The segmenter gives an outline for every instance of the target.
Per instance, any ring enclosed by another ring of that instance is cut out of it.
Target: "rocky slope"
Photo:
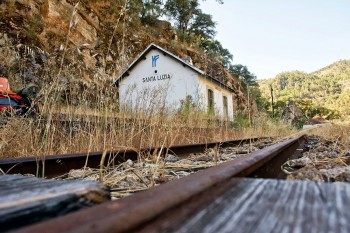
[[[7,68],[11,84],[16,88],[33,82],[43,87],[48,84],[50,88],[43,91],[44,96],[53,89],[61,91],[61,97],[71,104],[77,105],[82,103],[93,105],[102,100],[108,103],[116,100],[115,90],[111,89],[111,81],[118,74],[142,51],[151,43],[155,43],[181,57],[190,56],[197,67],[205,71],[210,75],[226,83],[237,90],[242,90],[239,81],[225,70],[220,63],[206,56],[201,52],[189,45],[184,45],[177,40],[176,32],[167,21],[158,21],[154,26],[142,25],[133,12],[121,1],[102,0],[98,1],[86,0],[82,1],[70,0],[2,0],[0,4],[0,42],[1,64]],[[240,91],[237,97],[238,108],[245,109],[247,104],[247,99],[244,93]],[[96,91],[100,94],[97,99]]]

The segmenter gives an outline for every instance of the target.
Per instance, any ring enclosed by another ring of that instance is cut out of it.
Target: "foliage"
[[[207,31],[206,36],[213,36],[215,33],[214,28],[215,30],[215,24],[212,20],[212,16],[208,14],[203,13],[199,7],[199,0],[167,0],[164,7],[165,14],[171,18],[175,23],[176,28],[181,31],[185,34],[188,29],[194,30]],[[221,4],[223,4],[223,0],[216,0]]]
[[[231,62],[233,58],[233,56],[229,51],[229,50],[224,48],[220,42],[216,40],[206,39],[208,40],[202,40],[201,45],[201,46],[204,50],[205,53],[218,60],[227,68],[229,67]]]
[[[201,49],[208,55],[221,62],[225,68],[229,68],[232,62],[233,56],[228,49],[224,48],[219,41],[214,39],[216,32],[215,30],[216,24],[213,20],[211,15],[205,13],[200,9],[200,5],[199,0],[167,0],[164,6],[164,12],[169,18],[173,20],[175,27],[178,30],[178,34],[182,41],[191,44],[195,44]],[[223,4],[223,1],[218,0],[217,3]]]
[[[140,13],[141,22],[147,24],[151,25],[155,25],[158,19],[162,16],[164,12],[163,7],[163,1],[161,0],[144,0],[140,2],[142,2],[142,5]]]
[[[216,24],[213,20],[212,15],[204,13],[200,8],[200,0],[168,0],[164,1],[160,0],[153,0],[129,1],[117,0],[117,4],[121,5],[126,4],[127,9],[127,13],[130,18],[127,23],[132,27],[135,26],[135,27],[140,26],[139,23],[145,24],[157,28],[162,16],[165,15],[171,19],[177,31],[177,36],[182,42],[186,42],[187,44],[196,46],[209,56],[221,62],[225,68],[229,67],[232,61],[233,56],[228,49],[224,48],[220,42],[214,39],[216,32],[215,30]],[[216,0],[218,3],[223,4],[223,0]],[[116,14],[120,14],[119,10]]]
[[[307,73],[300,71],[283,72],[279,74],[274,78],[270,80],[265,80],[258,82],[261,88],[262,96],[267,99],[271,99],[270,86],[273,88],[273,93],[275,100],[275,109],[278,116],[281,112],[285,107],[289,100],[295,100],[298,105],[302,110],[306,118],[310,118],[316,115],[320,115],[327,119],[331,119],[338,118],[342,115],[350,115],[350,109],[349,103],[350,99],[350,60],[341,60],[317,71],[312,73]]]
[[[164,12],[169,18],[173,20],[175,25],[176,29],[180,31],[184,37],[184,39],[189,37],[192,34],[194,34],[202,40],[211,39],[215,36],[216,32],[215,29],[216,23],[212,20],[212,15],[204,13],[200,8],[199,0],[167,0],[164,7]],[[222,4],[224,1],[217,1]]]
[[[254,74],[250,72],[246,66],[239,64],[235,64],[237,65],[230,65],[229,70],[231,74],[239,78],[244,85],[245,89],[246,88],[249,86],[253,86],[257,85],[256,79],[258,78],[254,75]]]
[[[195,15],[199,13],[199,1],[197,0],[167,0],[165,4],[165,13],[171,18],[175,21],[175,27],[179,30],[184,34],[186,33],[190,23],[193,19]]]
[[[33,22],[30,26],[27,33],[30,38],[35,38],[35,35],[39,32],[41,32],[43,24],[42,19],[40,14],[36,14]]]
[[[254,99],[257,105],[258,110],[260,111],[264,111],[266,112],[270,108],[270,104],[268,99],[266,97],[262,96],[262,94],[260,90],[258,85],[250,87],[250,92],[249,90],[250,96],[253,100]]]
[[[188,28],[189,33],[193,33],[200,37],[201,39],[212,38],[214,37],[216,33],[215,28],[216,24],[213,20],[211,15],[204,13],[199,9],[196,12],[195,16],[194,14],[193,21],[189,26],[189,30]]]
[[[242,113],[243,112],[238,112],[236,116],[235,117],[233,125],[234,128],[246,128],[250,127],[251,124],[250,123],[249,117]]]
[[[328,119],[332,119],[339,118],[339,112],[336,110],[329,109],[321,106],[315,106],[312,102],[311,100],[305,99],[298,99],[300,100],[296,100],[297,105],[299,106],[304,114],[305,118],[311,118],[317,115],[322,116],[323,116]]]
[[[191,95],[187,95],[185,99],[180,101],[180,106],[179,113],[183,114],[181,115],[186,115],[186,116],[190,114],[190,113],[194,108],[198,108],[198,106],[194,101]]]

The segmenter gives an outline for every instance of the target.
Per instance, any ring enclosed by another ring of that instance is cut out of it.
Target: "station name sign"
[[[170,74],[163,74],[161,75],[156,75],[143,78],[142,81],[143,83],[147,82],[151,82],[156,81],[166,80],[170,79],[171,75],[170,77]]]

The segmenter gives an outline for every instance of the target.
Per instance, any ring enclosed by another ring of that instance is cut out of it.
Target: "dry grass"
[[[322,127],[318,127],[313,129],[308,130],[307,133],[309,135],[315,135],[320,136],[330,141],[334,141],[340,143],[346,147],[350,147],[350,134],[349,136],[350,128],[350,124],[345,122],[338,122],[337,124],[333,124]]]
[[[78,70],[69,66],[58,69],[53,65],[44,69],[49,73],[43,73],[40,110],[40,116],[29,118],[17,117],[0,126],[0,158],[34,156],[41,157],[52,154],[113,150],[128,147],[137,150],[144,147],[170,146],[180,144],[204,143],[209,142],[231,140],[248,137],[271,136],[285,136],[294,132],[290,127],[273,121],[269,117],[262,115],[255,118],[251,127],[246,128],[237,126],[233,127],[231,123],[223,121],[219,116],[209,116],[201,107],[186,108],[186,109],[165,105],[157,95],[158,91],[141,93],[148,96],[140,96],[139,102],[133,104],[133,108],[122,108],[124,111],[118,111],[118,102],[115,98],[117,91],[114,87],[103,85],[91,88],[81,89],[80,81],[76,77]],[[59,77],[55,76],[55,72],[64,73],[65,79],[71,80],[70,86]],[[157,98],[157,102],[151,101]]]
[[[261,116],[255,119],[253,126],[249,128],[234,128],[229,124],[224,123],[217,117],[210,117],[203,111],[196,109],[181,111],[177,108],[170,108],[158,103],[143,101],[148,98],[140,98],[140,102],[136,103],[133,108],[122,112],[116,111],[119,107],[116,89],[110,85],[116,69],[122,70],[130,59],[130,54],[125,47],[123,55],[119,50],[120,60],[112,61],[106,61],[107,53],[96,56],[99,67],[93,70],[87,68],[78,47],[71,46],[69,37],[74,28],[75,7],[72,13],[69,29],[63,48],[58,51],[48,54],[36,47],[15,44],[11,42],[1,50],[0,59],[8,60],[4,54],[15,54],[13,62],[7,65],[10,71],[9,79],[14,89],[24,87],[26,78],[21,74],[32,73],[27,77],[31,78],[41,86],[40,101],[40,116],[33,118],[25,118],[17,117],[0,126],[0,158],[32,156],[43,157],[47,155],[55,154],[111,150],[128,147],[138,149],[142,147],[169,146],[180,144],[202,143],[216,141],[230,140],[247,137],[272,136],[280,136],[287,135],[292,132],[290,128],[272,121],[266,116]],[[123,38],[119,38],[122,43],[125,38],[123,33]],[[111,52],[109,47],[107,52]],[[148,106],[146,110],[143,106]]]
[[[217,141],[231,140],[248,137],[271,136],[282,136],[290,134],[292,131],[287,127],[279,127],[271,123],[266,118],[263,124],[256,125],[250,128],[234,128],[228,124],[222,126],[222,122],[218,119],[209,118],[205,115],[194,114],[195,116],[190,115],[185,117],[177,112],[174,112],[166,114],[158,112],[147,115],[138,115],[121,113],[116,117],[110,117],[107,110],[101,111],[96,110],[95,115],[85,115],[81,114],[77,116],[72,113],[64,116],[65,120],[62,121],[62,116],[56,118],[54,113],[42,113],[46,118],[15,118],[11,119],[5,124],[0,127],[1,138],[0,143],[0,158],[34,156],[43,156],[53,154],[62,154],[67,153],[112,150],[128,147],[139,149],[145,147],[165,146],[169,147],[178,144],[204,143],[208,142]],[[264,119],[259,119],[260,123]]]
[[[180,158],[175,155],[169,155],[165,158],[154,155],[142,155],[142,159],[135,161],[129,160],[114,167],[108,166],[98,169],[94,169],[88,168],[76,170],[72,170],[66,175],[59,178],[70,179],[83,179],[88,180],[101,181],[105,184],[111,187],[111,194],[113,198],[121,198],[129,195],[158,185],[169,181],[187,176],[196,172],[246,155],[250,152],[258,150],[277,142],[276,140],[266,139],[233,147],[209,149],[203,153],[193,154],[188,157]]]

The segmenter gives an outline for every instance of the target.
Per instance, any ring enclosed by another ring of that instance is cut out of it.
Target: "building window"
[[[208,112],[210,113],[214,113],[214,94],[213,90],[209,89],[208,90]]]
[[[226,96],[223,96],[223,112],[224,116],[226,116],[227,118],[228,114],[228,101]]]

